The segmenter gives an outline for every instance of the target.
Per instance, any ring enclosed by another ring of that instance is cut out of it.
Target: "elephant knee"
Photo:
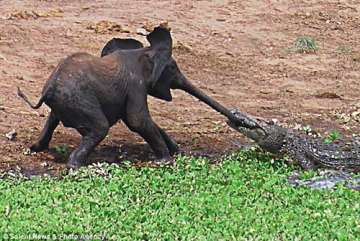
[[[86,137],[92,139],[97,140],[105,138],[107,134],[110,127],[107,121],[103,120],[104,121],[99,121],[89,124],[81,126],[75,129],[84,137]]]
[[[147,124],[145,119],[144,118],[140,118],[136,116],[128,116],[126,123],[126,124],[131,131],[136,132],[140,132],[146,128]]]
[[[107,136],[109,128],[107,125],[107,127],[105,126],[103,127],[98,129],[95,133],[96,137],[99,139],[103,139]]]

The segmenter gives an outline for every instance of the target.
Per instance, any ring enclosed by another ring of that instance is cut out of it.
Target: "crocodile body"
[[[355,171],[360,171],[360,146],[353,144],[347,144],[343,143],[339,144],[332,143],[326,145],[322,139],[305,136],[289,131],[285,137],[283,146],[280,150],[281,153],[287,154],[290,158],[294,159],[305,169],[313,169],[318,166],[334,169],[339,169]]]
[[[294,162],[298,164],[305,169],[313,169],[320,167],[343,170],[354,172],[360,172],[360,143],[354,143],[347,144],[343,143],[337,143],[325,144],[322,139],[301,134],[293,130],[282,127],[273,122],[258,118],[253,118],[260,127],[261,128],[250,129],[239,126],[237,126],[230,122],[227,122],[230,126],[256,142],[262,149],[275,154],[286,155]],[[232,110],[233,114],[237,114],[237,110]]]

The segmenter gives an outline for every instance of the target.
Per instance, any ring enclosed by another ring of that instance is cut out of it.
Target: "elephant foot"
[[[37,143],[33,144],[30,148],[31,152],[40,152],[46,150],[50,149],[49,148],[49,146],[47,145],[41,145],[40,143]]]
[[[175,163],[175,159],[171,157],[166,157],[164,158],[160,158],[155,160],[154,163],[158,165],[174,165]]]
[[[171,156],[175,155],[179,153],[180,153],[180,149],[178,145],[176,144],[172,145],[169,149],[169,152]]]
[[[67,164],[66,165],[67,168],[70,169],[76,170],[83,166],[84,164],[85,163],[81,161],[69,160]]]

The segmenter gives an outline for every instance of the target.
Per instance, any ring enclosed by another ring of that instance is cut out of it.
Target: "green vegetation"
[[[306,134],[311,134],[313,131],[310,125],[305,125],[307,126],[303,126],[302,129]]]
[[[292,170],[280,160],[273,160],[270,156],[252,151],[243,151],[227,157],[220,164],[211,164],[205,159],[177,157],[177,167],[147,168],[139,168],[127,164],[122,166],[102,165],[82,169],[78,172],[67,174],[60,178],[39,177],[29,180],[8,177],[0,182],[0,235],[11,234],[73,235],[77,234],[102,235],[115,240],[334,240],[356,240],[360,235],[360,193],[340,186],[335,190],[314,190],[306,188],[294,188],[289,185],[286,178]]]
[[[318,48],[318,47],[314,39],[310,37],[306,36],[300,36],[302,37],[298,37],[295,42],[295,48],[296,52],[302,53],[306,53],[315,52]]]
[[[69,150],[69,146],[65,144],[63,145],[55,146],[54,148],[55,152],[58,152],[56,153],[64,155],[68,154]]]
[[[324,142],[326,144],[330,144],[340,139],[341,135],[339,131],[335,129],[333,130],[331,130],[329,134],[325,137]]]

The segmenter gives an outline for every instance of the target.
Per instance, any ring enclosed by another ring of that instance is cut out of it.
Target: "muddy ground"
[[[98,56],[103,45],[113,37],[135,37],[143,42],[145,38],[136,32],[143,33],[144,29],[168,20],[175,43],[174,55],[182,71],[198,86],[211,96],[228,107],[237,107],[254,115],[276,119],[291,126],[298,124],[309,125],[321,133],[337,128],[347,135],[358,133],[359,127],[360,54],[359,50],[360,36],[360,5],[354,0],[303,0],[191,1],[150,1],[110,0],[102,1],[0,0],[0,169],[5,170],[17,167],[32,173],[56,172],[64,168],[67,156],[54,152],[26,155],[26,148],[35,141],[45,121],[49,110],[45,105],[37,111],[32,110],[16,96],[16,86],[21,86],[34,102],[39,98],[43,84],[60,59],[74,52],[88,52]],[[179,91],[174,91],[174,101],[169,103],[150,98],[150,108],[154,119],[176,139],[185,153],[197,155],[219,156],[237,148],[248,141],[226,126],[224,118],[194,98]],[[125,159],[151,160],[153,156],[147,145],[135,134],[129,131],[120,123],[111,129],[109,135],[96,150],[90,159],[120,162]],[[56,130],[51,146],[69,146],[71,151],[79,142],[79,136],[75,131],[61,126]],[[311,53],[298,53],[294,47],[295,40],[300,36],[309,36],[314,38],[318,45],[318,51]],[[10,142],[4,135],[13,129],[17,131],[17,138]]]

